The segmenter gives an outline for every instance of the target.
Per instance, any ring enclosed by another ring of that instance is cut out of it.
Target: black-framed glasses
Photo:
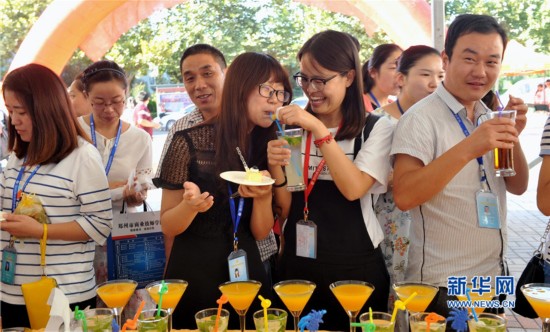
[[[106,109],[107,107],[111,107],[114,109],[118,109],[125,104],[125,100],[123,98],[122,100],[116,101],[114,101],[108,104],[103,102],[101,103],[92,103],[91,105],[94,110],[98,111],[102,111]]]
[[[336,74],[327,78],[309,78],[305,76],[301,74],[303,73],[299,72],[292,77],[295,79],[297,85],[301,87],[303,89],[307,89],[310,84],[314,89],[318,91],[322,91],[327,83],[328,82],[338,76],[341,75],[345,74],[347,72],[341,72],[340,74]]]
[[[266,84],[260,84],[259,87],[259,94],[264,97],[266,98],[270,98],[275,94],[278,101],[281,102],[288,102],[290,99],[290,93],[284,90],[277,90],[270,86]]]

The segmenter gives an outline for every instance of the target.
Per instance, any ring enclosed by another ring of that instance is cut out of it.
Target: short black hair
[[[420,60],[426,56],[431,55],[435,55],[441,57],[441,55],[438,50],[429,46],[423,45],[414,45],[405,50],[398,59],[397,70],[401,74],[408,75],[410,69]]]
[[[486,15],[468,14],[464,14],[456,17],[449,27],[446,34],[444,50],[449,59],[451,59],[454,46],[456,45],[458,38],[464,35],[472,33],[477,33],[486,34],[497,33],[501,36],[503,44],[503,52],[505,51],[508,40],[507,35],[503,27],[493,17]]]
[[[183,62],[187,57],[198,54],[208,54],[212,55],[215,60],[220,66],[223,71],[227,66],[225,58],[222,52],[218,49],[208,44],[196,44],[189,47],[184,51],[180,60],[180,73],[182,70],[182,66]]]
[[[369,60],[364,63],[362,67],[363,85],[363,92],[367,93],[372,90],[375,85],[375,81],[370,75],[370,70],[373,69],[379,71],[383,63],[389,58],[391,54],[397,51],[402,51],[402,48],[396,44],[388,43],[390,44],[382,44],[377,46],[374,50],[372,55]]]
[[[148,100],[150,98],[150,94],[149,93],[145,91],[142,91],[138,94],[137,99],[137,100],[142,102]]]

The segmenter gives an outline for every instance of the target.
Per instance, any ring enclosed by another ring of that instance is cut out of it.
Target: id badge
[[[6,284],[14,285],[15,281],[15,273],[17,257],[17,252],[15,247],[7,245],[3,250],[2,255],[1,277],[1,281]]]
[[[248,274],[247,255],[245,251],[239,248],[238,250],[231,252],[228,257],[228,261],[230,281],[245,281],[249,280]]]
[[[489,191],[485,191],[481,190],[476,193],[476,203],[477,209],[478,223],[479,227],[485,228],[500,229],[501,225],[499,215],[499,209],[498,200],[497,196],[493,193]]]
[[[310,220],[305,221],[303,220],[299,220],[296,226],[296,255],[302,257],[316,259],[317,253],[317,227],[315,223]]]

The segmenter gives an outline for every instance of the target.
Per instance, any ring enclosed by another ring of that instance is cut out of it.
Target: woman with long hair
[[[77,305],[81,308],[89,306],[96,307],[96,285],[93,266],[95,244],[104,244],[112,228],[111,202],[107,180],[99,153],[87,140],[87,136],[73,113],[66,86],[52,70],[37,64],[31,64],[14,70],[7,75],[2,86],[3,97],[10,116],[9,133],[9,147],[13,152],[10,156],[6,167],[0,177],[0,204],[6,221],[0,222],[2,258],[7,247],[11,247],[10,239],[15,241],[13,247],[17,252],[14,278],[13,282],[5,282],[3,275],[1,289],[1,314],[3,327],[30,326],[20,285],[37,281],[42,277],[40,241],[46,232],[45,274],[56,279],[59,288],[67,296],[73,310]],[[27,215],[13,215],[23,193],[32,194],[39,201],[47,217],[46,225]]]
[[[175,133],[160,170],[157,183],[162,187],[161,220],[163,232],[175,238],[165,277],[183,279],[189,282],[189,287],[174,314],[173,323],[175,328],[195,328],[194,314],[198,311],[212,306],[220,294],[217,286],[235,276],[234,270],[229,271],[228,256],[235,250],[234,243],[246,253],[249,279],[262,282],[261,294],[268,297],[271,292],[255,240],[265,239],[274,224],[272,205],[272,185],[253,186],[231,183],[220,178],[220,173],[228,171],[243,171],[244,167],[237,152],[238,147],[248,166],[267,170],[266,144],[275,137],[275,125],[270,117],[277,109],[291,100],[291,88],[287,73],[276,59],[266,54],[248,52],[238,56],[227,70],[222,97],[222,108],[220,114],[209,120],[193,127]],[[234,328],[238,326],[238,315],[233,312],[229,327]],[[260,308],[258,301],[254,301],[250,312]],[[239,277],[244,276],[244,271],[239,268]],[[253,324],[250,314],[247,325]],[[236,208],[242,211],[240,220]],[[231,210],[232,204],[235,208],[235,214]]]
[[[399,88],[395,79],[396,75],[397,61],[402,52],[402,48],[395,44],[381,44],[375,48],[371,57],[362,67],[363,81],[364,100],[367,111],[371,112],[375,109],[388,104],[391,101],[387,98],[391,95],[394,96],[399,93]]]
[[[301,69],[294,77],[309,99],[309,103],[305,110],[295,105],[290,105],[279,110],[278,117],[281,124],[294,125],[303,128],[302,151],[304,166],[304,183],[308,186],[305,192],[288,192],[284,186],[276,189],[276,202],[288,216],[284,230],[285,245],[281,263],[282,279],[304,279],[314,282],[317,286],[305,310],[324,308],[331,314],[323,317],[323,328],[329,330],[344,330],[349,324],[349,319],[329,288],[330,283],[341,280],[358,280],[371,283],[376,288],[363,308],[386,312],[389,289],[389,278],[379,246],[384,237],[372,207],[372,195],[385,192],[390,169],[389,152],[392,136],[392,127],[386,119],[380,118],[374,125],[365,142],[367,117],[375,117],[365,112],[362,96],[362,78],[357,47],[348,34],[330,30],[315,34],[303,45],[298,54]],[[269,170],[277,184],[285,181],[282,166],[287,166],[290,155],[284,140],[270,141],[268,150]],[[316,245],[316,255],[304,254],[300,239],[306,237]],[[308,226],[304,220],[315,224],[316,235],[308,236]]]

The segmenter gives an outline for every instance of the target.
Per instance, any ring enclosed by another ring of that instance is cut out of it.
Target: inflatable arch
[[[10,70],[33,62],[43,64],[59,74],[79,46],[92,61],[100,59],[125,32],[157,10],[172,7],[188,0],[114,0],[104,1],[82,0],[54,0],[47,8],[31,29],[21,45],[11,65]],[[405,48],[415,44],[432,44],[431,35],[431,18],[430,5],[424,0],[405,0],[383,1],[361,0],[294,0],[305,4],[348,15],[358,17],[364,25],[366,33],[370,35],[380,26],[395,42]]]

